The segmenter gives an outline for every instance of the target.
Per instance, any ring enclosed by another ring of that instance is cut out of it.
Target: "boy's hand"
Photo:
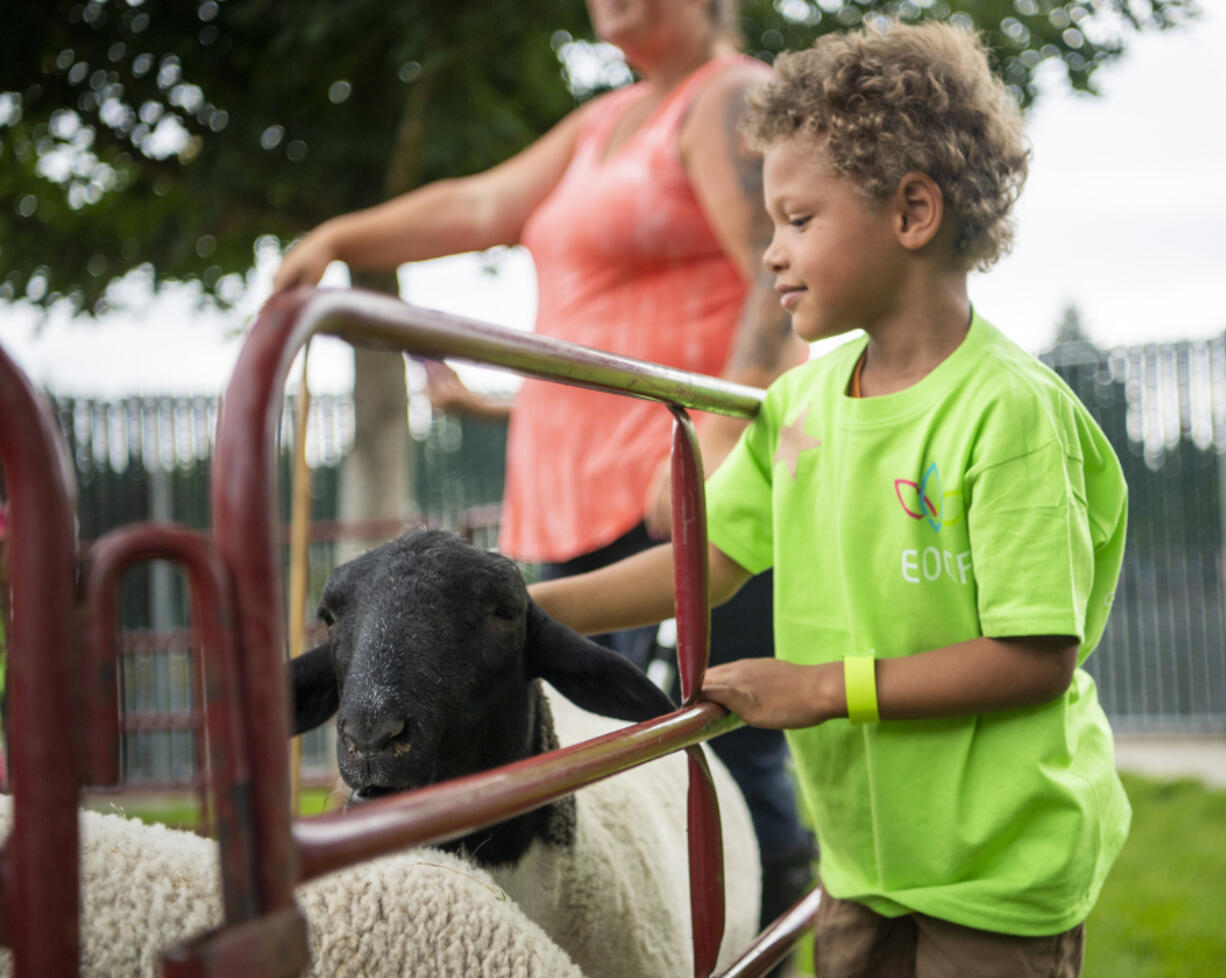
[[[712,667],[705,675],[701,696],[724,706],[751,726],[772,729],[794,729],[812,726],[837,716],[846,716],[846,698],[843,684],[841,663],[812,666],[801,666],[770,658],[750,658]]]

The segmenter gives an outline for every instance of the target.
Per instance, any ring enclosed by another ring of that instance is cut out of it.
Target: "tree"
[[[573,105],[549,42],[553,30],[574,27],[578,12],[568,0],[531,0],[516,5],[517,17],[499,16],[478,0],[442,4],[384,3],[377,0],[299,0],[291,5],[264,0],[157,4],[141,0],[14,4],[0,42],[0,255],[6,269],[4,298],[24,296],[45,306],[64,296],[77,307],[100,312],[107,308],[106,288],[117,275],[146,266],[155,286],[166,280],[195,280],[224,301],[252,262],[252,247],[264,235],[286,242],[328,216],[371,204],[424,180],[482,169],[526,144]]]
[[[371,204],[431,179],[481,170],[526,145],[576,102],[556,52],[587,30],[579,0],[520,0],[511,7],[475,0],[440,3],[387,3],[382,0],[199,0],[193,3],[156,3],[151,0],[48,0],[9,6],[0,47],[0,302],[17,299],[99,313],[108,309],[116,280],[139,268],[154,289],[168,281],[199,281],[206,296],[224,305],[239,297],[256,248],[285,244],[326,217]],[[996,67],[1025,105],[1036,96],[1035,72],[1043,62],[1060,59],[1072,87],[1089,90],[1097,67],[1122,53],[1127,30],[1176,24],[1194,9],[1195,0],[854,0],[745,0],[742,24],[749,50],[769,61],[778,50],[807,46],[815,36],[884,13],[972,22],[984,29]],[[383,359],[384,378],[358,381],[368,404],[374,391],[393,391],[371,414],[396,418],[396,370]]]
[[[1057,326],[1055,340],[1055,345],[1059,345],[1075,343],[1089,343],[1090,339],[1085,330],[1080,309],[1074,303],[1070,303],[1065,306]]]
[[[1197,12],[1197,0],[946,0],[857,0],[840,3],[827,0],[743,0],[742,4],[753,17],[747,37],[750,51],[769,61],[775,52],[807,46],[819,34],[848,27],[873,16],[899,15],[906,19],[932,18],[973,26],[981,31],[990,50],[995,71],[1004,79],[1024,108],[1040,95],[1034,78],[1044,62],[1059,62],[1071,88],[1094,93],[1093,76],[1100,66],[1124,54],[1124,35],[1128,30],[1165,29],[1181,23]]]
[[[520,149],[574,104],[552,45],[587,31],[577,0],[521,0],[512,10],[475,0],[446,3],[385,3],[378,0],[230,0],[156,4],[150,0],[53,0],[11,6],[0,41],[0,262],[0,299],[25,298],[44,307],[64,298],[76,308],[100,312],[108,306],[107,286],[132,269],[145,268],[154,287],[167,280],[196,281],[221,302],[233,297],[262,237],[285,243],[328,216],[370,204],[424,181],[480,170]],[[1090,90],[1096,68],[1123,53],[1123,30],[1180,23],[1194,8],[1195,0],[860,0],[840,6],[827,0],[744,0],[743,24],[749,50],[768,60],[780,49],[806,46],[817,35],[883,12],[971,21],[983,28],[998,69],[1025,103],[1035,98],[1034,73],[1045,60],[1061,59],[1072,87]]]
[[[549,42],[554,31],[580,25],[582,8],[567,0],[521,0],[510,18],[477,0],[432,4],[321,0],[172,3],[92,0],[16,5],[0,43],[0,252],[0,299],[22,297],[47,307],[59,301],[94,313],[107,311],[114,280],[139,268],[154,288],[172,280],[200,282],[206,295],[223,304],[241,295],[242,279],[262,241],[284,244],[328,216],[378,202],[430,179],[482,169],[520,149],[574,105]],[[357,450],[347,480],[345,515],[400,516],[410,500],[403,364],[395,358],[359,351],[355,356],[359,387]],[[367,277],[359,284],[395,291],[395,276]]]

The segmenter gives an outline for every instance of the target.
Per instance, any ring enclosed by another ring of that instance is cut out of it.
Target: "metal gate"
[[[695,977],[710,976],[723,932],[723,880],[717,803],[698,743],[740,724],[719,705],[696,701],[707,659],[706,548],[702,470],[688,407],[751,416],[760,404],[761,391],[421,310],[374,294],[297,291],[268,304],[243,347],[220,419],[213,479],[211,536],[169,525],[132,525],[107,535],[93,546],[80,602],[74,592],[76,549],[72,487],[56,427],[24,376],[0,349],[0,449],[11,507],[14,621],[9,678],[13,703],[13,829],[0,851],[0,943],[13,947],[16,978],[64,978],[77,974],[79,909],[77,785],[112,782],[118,777],[119,728],[115,591],[125,568],[150,559],[174,560],[185,572],[208,677],[204,692],[212,807],[218,825],[224,924],[163,953],[162,968],[170,978],[256,972],[274,978],[298,974],[307,962],[305,923],[291,895],[294,884],[347,864],[406,846],[445,841],[567,795],[581,786],[679,749],[689,753],[689,845]],[[672,714],[452,786],[445,783],[383,801],[380,818],[359,812],[293,820],[289,812],[288,723],[278,525],[271,516],[276,493],[275,432],[285,374],[295,352],[317,331],[429,356],[455,355],[559,381],[658,401],[675,415],[672,488],[679,660],[684,707]],[[820,892],[815,890],[771,926],[720,978],[761,976],[794,944],[816,913]]]
[[[1204,341],[1156,344],[1102,351],[1085,342],[1059,345],[1045,357],[1070,384],[1099,421],[1119,455],[1129,487],[1129,522],[1124,564],[1113,610],[1099,648],[1086,663],[1098,683],[1102,703],[1117,730],[1140,732],[1209,733],[1226,731],[1226,595],[1223,571],[1226,530],[1226,336]]]

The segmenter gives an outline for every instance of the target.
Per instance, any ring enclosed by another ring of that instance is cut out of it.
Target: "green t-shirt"
[[[983,636],[1076,635],[1083,662],[1102,634],[1121,565],[1126,517],[1126,489],[1118,459],[1085,408],[1058,377],[976,315],[961,346],[918,384],[892,395],[855,400],[844,392],[866,341],[851,342],[782,376],[771,386],[757,418],[707,485],[711,543],[752,573],[775,567],[774,622],[778,658],[801,664],[832,662],[849,655],[904,656]],[[1079,667],[1066,694],[1041,706],[956,719],[893,721],[854,727],[845,719],[787,733],[802,789],[820,837],[823,885],[836,897],[858,901],[889,917],[914,911],[985,930],[1022,935],[1052,935],[1085,919],[1127,834],[1131,811],[1114,768],[1112,737],[1091,677]]]

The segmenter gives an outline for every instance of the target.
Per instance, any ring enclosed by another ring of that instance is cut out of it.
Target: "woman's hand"
[[[443,412],[492,419],[504,420],[510,416],[511,400],[481,395],[468,388],[454,370],[441,360],[422,360],[426,374],[426,384],[425,391],[433,408]]]
[[[750,658],[711,667],[705,674],[701,697],[721,704],[751,726],[772,729],[795,729],[813,726],[835,717],[846,716],[846,698],[843,686],[841,663],[801,666],[771,658]]]
[[[438,410],[450,413],[468,413],[472,406],[473,395],[454,370],[442,361],[434,360],[423,360],[426,377],[425,391],[433,407]]]
[[[328,266],[339,257],[326,225],[321,225],[292,247],[285,255],[273,279],[273,292],[277,293],[302,285],[315,285],[321,280]]]

